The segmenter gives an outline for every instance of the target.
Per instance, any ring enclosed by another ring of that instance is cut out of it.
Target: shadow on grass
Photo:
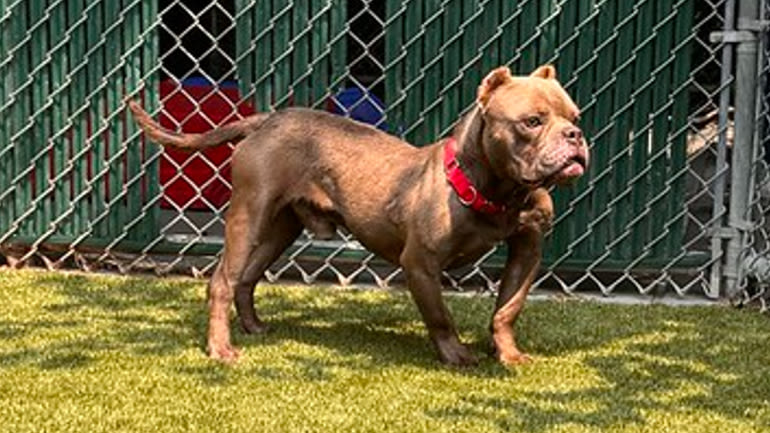
[[[19,290],[35,290],[36,294],[53,300],[30,308],[31,316],[21,320],[0,322],[3,332],[0,338],[30,340],[25,346],[0,353],[0,364],[5,367],[21,364],[36,364],[43,369],[81,368],[91,364],[106,352],[139,356],[174,356],[195,347],[204,358],[206,328],[205,283],[196,281],[94,276],[29,271],[23,278],[25,287]],[[410,364],[433,368],[442,368],[435,360],[435,355],[425,336],[415,308],[406,297],[386,296],[373,300],[351,295],[337,296],[334,289],[310,289],[288,297],[282,290],[258,288],[257,308],[273,329],[265,335],[250,336],[242,334],[236,320],[232,323],[234,343],[249,352],[291,341],[306,345],[324,347],[344,357],[360,357],[352,361],[343,361],[348,368],[375,368],[384,364]],[[324,365],[330,361],[305,358],[286,353],[285,358],[296,364],[307,380],[327,380],[330,367],[340,368],[341,363]],[[195,369],[208,383],[217,384],[220,365],[212,363],[212,368]],[[256,374],[270,375],[269,369]],[[315,302],[319,298],[326,303]]]
[[[312,290],[298,298],[288,299],[279,294],[269,293],[259,298],[260,312],[270,327],[270,332],[260,336],[247,336],[236,330],[235,341],[248,351],[257,349],[262,345],[280,344],[290,342],[326,349],[335,353],[346,359],[357,356],[357,363],[362,366],[397,364],[429,366],[435,357],[422,329],[417,313],[403,297],[397,296],[381,297],[374,301],[355,296],[334,296],[332,288],[330,291]],[[316,369],[308,360],[293,356],[295,361],[309,371]],[[319,297],[322,302],[315,302]]]
[[[38,364],[42,370],[86,367],[107,352],[157,356],[172,355],[188,348],[191,343],[195,344],[203,328],[204,312],[196,292],[199,283],[190,281],[165,282],[161,280],[145,278],[88,277],[83,275],[40,272],[30,272],[25,275],[25,290],[34,290],[36,296],[51,298],[51,302],[44,301],[38,310],[31,310],[32,316],[21,320],[0,322],[0,327],[12,330],[4,332],[3,339],[20,338],[28,342],[24,348],[0,353],[0,363],[5,367],[23,363]]]
[[[577,341],[590,334],[590,344],[564,341],[562,334],[547,327],[550,323],[523,326],[531,333],[546,325],[539,337],[529,336],[530,343],[541,348],[544,354],[558,356],[577,351],[583,365],[598,377],[591,386],[563,391],[523,391],[511,397],[471,395],[458,405],[429,411],[430,416],[447,420],[475,418],[496,424],[502,431],[543,432],[574,424],[603,430],[631,425],[647,426],[653,418],[657,425],[669,425],[667,418],[707,420],[721,418],[766,428],[770,423],[770,378],[766,373],[770,331],[765,317],[718,308],[609,307],[589,306],[578,314],[588,321],[570,323],[572,340]],[[544,311],[540,304],[529,320],[552,316],[554,311]],[[632,311],[635,318],[645,320],[628,323],[625,310]]]
[[[542,432],[572,423],[604,429],[619,425],[647,425],[649,412],[684,413],[747,420],[758,425],[770,424],[768,405],[770,378],[766,373],[766,355],[770,340],[767,319],[751,313],[715,308],[626,307],[576,302],[530,302],[518,323],[519,343],[537,357],[575,359],[596,378],[584,387],[565,391],[518,389],[509,379],[519,372],[502,368],[488,357],[476,368],[448,371],[466,377],[496,380],[507,392],[483,394],[470,393],[452,407],[425,408],[429,416],[445,420],[474,418],[496,424],[500,429],[527,432]],[[35,344],[15,346],[0,353],[0,369],[22,364],[36,365],[43,370],[78,369],[91,365],[106,352],[136,356],[164,357],[164,362],[177,363],[173,358],[195,346],[203,354],[206,325],[204,283],[187,280],[162,280],[151,278],[106,278],[31,272],[27,290],[37,289],[37,296],[51,295],[55,300],[40,307],[40,317],[0,321],[0,340],[29,340]],[[173,371],[195,377],[210,386],[219,386],[247,375],[274,381],[299,380],[322,382],[332,380],[339,369],[373,371],[389,366],[409,366],[433,371],[448,370],[437,362],[414,305],[408,297],[342,293],[329,289],[290,290],[257,288],[257,309],[273,330],[260,336],[243,336],[234,322],[234,342],[245,349],[244,357],[267,358],[274,355],[291,369],[270,363],[238,370],[213,363],[193,365],[180,361]],[[487,326],[492,303],[490,298],[449,298],[448,302],[460,328],[468,336],[475,352],[480,355],[487,348]],[[292,344],[315,348],[333,356],[313,356],[317,351],[288,353]]]
[[[37,364],[42,368],[80,368],[94,362],[105,352],[142,356],[174,356],[195,347],[204,358],[206,328],[205,283],[197,281],[149,278],[127,278],[41,272],[29,272],[24,276],[26,289],[53,300],[40,306],[38,316],[15,322],[0,323],[7,338],[32,338],[35,343],[0,354],[0,361],[5,367],[22,363]],[[368,296],[339,291],[333,288],[289,290],[257,287],[257,310],[273,330],[264,335],[243,335],[235,319],[232,324],[234,344],[245,350],[245,355],[289,342],[326,349],[340,356],[315,359],[285,352],[279,355],[295,364],[306,380],[328,380],[331,368],[377,369],[385,365],[410,365],[430,369],[443,370],[428,339],[416,308],[406,294],[399,296]],[[470,330],[473,349],[482,356],[487,347],[486,322],[491,306],[489,298],[453,301],[461,316],[473,315],[473,308],[484,310],[483,317],[477,317],[474,323],[462,325],[463,330]],[[220,365],[212,363],[210,372],[207,368],[186,371],[199,373],[206,383],[218,383]],[[463,369],[463,374],[486,376],[505,372],[499,368]],[[267,367],[254,374],[279,377]]]

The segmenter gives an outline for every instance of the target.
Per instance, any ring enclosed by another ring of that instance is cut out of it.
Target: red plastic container
[[[229,200],[231,194],[229,161],[233,148],[229,145],[222,145],[199,152],[189,153],[171,149],[164,149],[165,154],[160,161],[160,180],[163,190],[162,208],[180,208],[200,210],[209,210],[213,207],[220,208]],[[161,126],[177,131],[177,126],[181,124],[181,131],[188,133],[201,133],[254,113],[253,105],[241,100],[239,91],[236,84],[213,85],[204,80],[192,79],[180,84],[173,80],[165,80],[160,83],[160,93],[163,106],[159,119]],[[197,196],[197,191],[201,191],[201,197]]]

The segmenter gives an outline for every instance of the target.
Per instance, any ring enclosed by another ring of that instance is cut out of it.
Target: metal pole
[[[734,47],[732,43],[723,42],[720,84],[721,89],[719,101],[718,128],[719,133],[717,146],[716,167],[715,172],[717,176],[714,185],[714,200],[712,214],[716,229],[712,231],[711,244],[711,251],[713,263],[711,268],[710,283],[707,295],[714,298],[719,297],[722,280],[722,261],[724,233],[723,227],[726,210],[724,200],[725,183],[726,179],[724,175],[727,168],[726,160],[727,156],[726,132],[730,99],[733,55]],[[735,0],[728,0],[725,4],[725,15],[724,34],[734,31],[735,13]]]
[[[735,135],[732,158],[731,183],[728,224],[734,235],[728,240],[726,254],[725,287],[728,299],[739,291],[740,258],[745,242],[746,232],[750,227],[746,220],[748,213],[751,196],[750,186],[754,152],[755,103],[757,84],[756,64],[758,52],[759,0],[742,0],[738,5],[736,62],[735,99]]]

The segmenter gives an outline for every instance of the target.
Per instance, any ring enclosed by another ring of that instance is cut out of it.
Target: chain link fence
[[[770,311],[770,292],[767,287],[770,282],[770,220],[767,216],[770,212],[770,139],[770,34],[767,30],[770,26],[770,2],[749,2],[745,7],[747,16],[738,16],[739,30],[755,33],[760,36],[756,41],[756,46],[750,46],[745,50],[747,58],[757,57],[756,71],[748,69],[746,75],[757,78],[744,85],[756,88],[754,106],[749,109],[751,123],[746,127],[752,134],[747,140],[750,145],[750,165],[747,188],[750,201],[742,211],[744,235],[742,239],[738,285],[735,301],[743,306],[755,304],[764,312]],[[754,65],[747,60],[747,69]]]
[[[744,299],[761,300],[770,277],[767,210],[770,185],[765,156],[768,145],[768,43],[760,16],[744,36],[764,35],[754,68],[763,90],[753,101],[736,101],[734,62],[736,2],[729,0],[518,0],[338,0],[330,1],[276,0],[160,1],[0,0],[0,210],[0,253],[11,265],[40,264],[50,267],[115,268],[124,273],[138,270],[211,272],[221,248],[225,212],[230,192],[229,162],[235,143],[193,155],[163,149],[145,141],[126,112],[125,97],[138,98],[169,130],[201,132],[253,113],[291,106],[308,106],[352,117],[424,146],[449,133],[454,121],[471,105],[483,74],[503,63],[522,75],[549,61],[557,67],[559,78],[583,110],[582,126],[592,145],[593,163],[589,173],[572,188],[554,191],[558,218],[548,238],[540,286],[575,291],[690,294],[715,298],[739,291]],[[309,283],[322,280],[387,285],[400,281],[400,271],[369,253],[347,233],[340,230],[334,240],[321,241],[304,234],[268,272],[267,279],[298,278]],[[461,290],[493,290],[505,252],[501,246],[470,266],[446,274],[448,285]],[[748,136],[751,144],[750,181],[740,225],[731,223],[728,198],[734,195],[731,165],[733,143]],[[738,130],[731,107],[750,105],[757,128]],[[739,257],[730,262],[730,238],[740,237]],[[769,6],[764,0],[761,11],[766,20]]]

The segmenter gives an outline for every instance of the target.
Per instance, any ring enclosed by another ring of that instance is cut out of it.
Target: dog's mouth
[[[553,177],[553,183],[561,185],[570,183],[585,174],[588,164],[588,160],[587,155],[582,152],[578,151],[565,160],[564,162],[556,172]]]
[[[576,178],[581,176],[585,173],[587,166],[587,162],[586,158],[582,155],[576,154],[571,158],[566,161],[564,165],[559,171],[559,177],[562,178],[569,179]]]
[[[550,161],[540,166],[540,170],[541,176],[536,176],[520,179],[522,183],[534,187],[557,185],[566,185],[571,183],[583,175],[587,172],[588,162],[588,149],[583,145],[582,147],[562,148],[559,153],[552,157]]]

